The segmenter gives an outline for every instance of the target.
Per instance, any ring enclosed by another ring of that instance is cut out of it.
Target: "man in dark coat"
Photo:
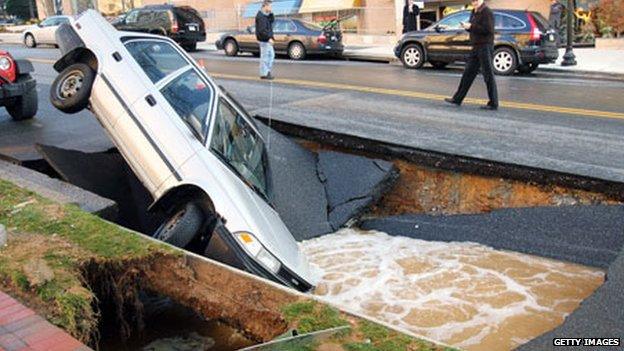
[[[461,105],[476,77],[480,67],[487,87],[489,102],[481,109],[492,110],[498,110],[498,100],[497,89],[492,66],[494,34],[494,15],[490,8],[485,5],[484,0],[472,0],[473,10],[470,19],[468,23],[461,22],[462,27],[470,32],[470,40],[472,47],[459,87],[457,91],[452,98],[446,98],[445,101],[452,104]]]
[[[271,1],[265,0],[257,14],[255,20],[255,32],[260,48],[260,78],[271,80],[274,78],[271,73],[275,56],[274,47],[273,49],[274,39],[273,29],[274,17]]]
[[[403,33],[417,30],[417,17],[420,12],[420,8],[415,4],[413,0],[407,0],[403,10]]]
[[[552,0],[551,2],[549,18],[549,22],[550,26],[558,32],[560,28],[561,24],[561,22],[562,14],[565,8],[558,0]]]

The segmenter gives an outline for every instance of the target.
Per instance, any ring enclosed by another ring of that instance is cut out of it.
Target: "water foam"
[[[602,283],[605,273],[595,269],[512,252],[499,251],[479,244],[431,242],[403,237],[395,237],[379,232],[367,232],[345,229],[338,232],[301,243],[320,282],[316,294],[331,302],[371,316],[422,335],[470,350],[511,349],[556,326]]]

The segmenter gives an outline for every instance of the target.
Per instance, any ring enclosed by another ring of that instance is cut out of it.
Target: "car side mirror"
[[[435,24],[434,29],[436,32],[440,32],[442,31],[442,27],[440,25],[436,25]]]

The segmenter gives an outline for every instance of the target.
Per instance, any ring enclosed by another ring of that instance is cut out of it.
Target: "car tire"
[[[174,210],[155,232],[153,237],[177,247],[184,248],[191,243],[203,226],[205,217],[200,206],[193,202],[187,202]]]
[[[288,47],[288,55],[291,60],[301,60],[305,59],[306,55],[306,51],[305,47],[302,43],[298,42],[292,42]]]
[[[262,54],[258,51],[259,52],[252,52],[252,55],[255,57],[260,57],[261,55]]]
[[[401,52],[401,60],[404,66],[409,69],[417,69],[421,68],[424,63],[424,54],[423,50],[421,46],[417,44],[407,44]]]
[[[53,106],[65,113],[71,114],[79,112],[88,106],[92,87],[95,77],[95,72],[87,65],[83,63],[75,63],[66,68],[56,77],[51,86],[50,91],[50,99]]]
[[[516,54],[514,50],[508,47],[499,47],[494,50],[492,62],[492,66],[495,74],[504,76],[513,74],[518,66],[518,60]]]
[[[33,35],[29,33],[24,36],[24,45],[30,48],[35,48],[37,45],[36,41]]]
[[[38,109],[38,96],[36,88],[33,88],[26,92],[15,101],[11,104],[6,106],[7,111],[14,121],[19,121],[25,120],[33,118],[36,114]],[[32,79],[29,74],[26,74],[21,77],[21,79],[26,80]]]
[[[531,63],[533,64],[527,64],[519,65],[517,69],[518,69],[518,72],[524,75],[529,74],[536,70],[538,68],[539,64]]]
[[[436,69],[443,69],[449,64],[448,62],[436,61],[430,61],[430,64]]]
[[[225,41],[223,45],[224,51],[227,57],[228,56],[237,56],[239,52],[239,47],[236,41],[236,40],[230,38]]]
[[[194,43],[185,45],[184,48],[187,52],[195,52],[197,49],[197,44],[196,42]]]

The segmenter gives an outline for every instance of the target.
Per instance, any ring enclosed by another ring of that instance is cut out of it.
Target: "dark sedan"
[[[274,48],[277,54],[287,54],[292,60],[301,60],[305,58],[309,55],[322,55],[341,56],[343,52],[344,47],[342,43],[342,32],[334,27],[321,27],[315,24],[296,19],[282,18],[277,18],[273,25],[275,43]],[[255,26],[251,26],[243,31],[225,33],[215,42],[217,49],[225,51],[226,55],[231,56],[246,52],[254,54],[259,54],[259,45],[255,36]]]
[[[539,64],[555,62],[558,56],[557,35],[554,30],[550,29],[546,19],[538,13],[519,10],[494,10],[495,28],[493,67],[496,74],[503,75],[511,75],[517,70],[521,73],[529,73],[536,69]],[[400,58],[406,68],[418,69],[427,61],[437,68],[441,68],[452,62],[459,61],[464,61],[471,49],[469,33],[460,26],[460,22],[468,22],[470,17],[470,11],[461,11],[448,16],[424,30],[406,33],[399,41],[394,51],[396,56]]]

